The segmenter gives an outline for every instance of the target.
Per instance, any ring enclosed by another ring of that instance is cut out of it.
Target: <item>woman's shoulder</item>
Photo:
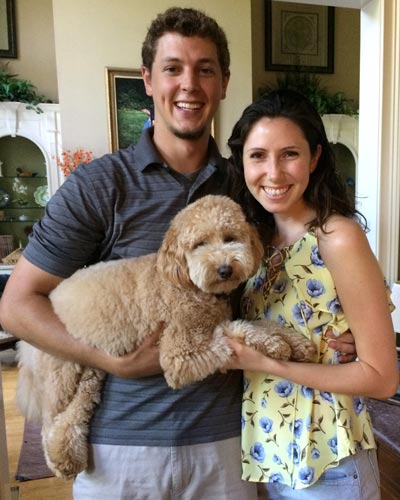
[[[323,228],[319,228],[315,231],[317,236],[319,249],[322,254],[335,255],[338,257],[349,252],[354,252],[358,249],[366,249],[369,245],[369,244],[364,231],[360,224],[355,220],[341,215],[333,215],[327,221]]]

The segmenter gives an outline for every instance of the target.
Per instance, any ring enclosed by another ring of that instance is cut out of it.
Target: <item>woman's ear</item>
[[[310,173],[314,172],[318,164],[318,162],[322,152],[322,146],[319,144],[318,143],[317,148],[315,154],[312,156],[310,164]]]

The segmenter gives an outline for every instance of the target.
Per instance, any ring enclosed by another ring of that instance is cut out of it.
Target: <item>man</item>
[[[142,48],[143,67],[142,72],[147,93],[153,97],[155,114],[154,128],[146,129],[137,145],[101,158],[81,167],[69,177],[47,206],[46,215],[36,225],[29,244],[11,276],[1,304],[1,322],[6,329],[42,349],[58,356],[109,372],[101,401],[91,423],[90,439],[92,454],[92,466],[76,478],[74,485],[75,500],[116,499],[250,500],[256,498],[255,485],[241,481],[240,450],[241,373],[236,371],[212,376],[201,383],[176,391],[169,389],[161,373],[154,338],[143,345],[138,351],[116,358],[73,340],[53,312],[48,297],[53,288],[77,269],[98,261],[141,255],[156,251],[171,219],[183,207],[205,194],[231,194],[231,184],[227,161],[222,158],[210,134],[211,123],[220,101],[225,98],[229,77],[229,53],[225,35],[215,21],[197,10],[173,8],[161,14],[151,24]]]

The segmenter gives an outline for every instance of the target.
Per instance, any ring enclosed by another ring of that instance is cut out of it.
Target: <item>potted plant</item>
[[[289,72],[282,74],[278,74],[274,84],[267,84],[259,89],[259,95],[260,97],[274,90],[283,89],[289,89],[294,90],[306,96],[318,111],[320,115],[331,114],[337,114],[354,115],[358,114],[356,104],[350,99],[346,98],[343,92],[338,92],[332,93],[322,86],[319,78],[314,74],[299,72]]]
[[[12,102],[25,103],[27,104],[26,108],[33,110],[38,113],[43,113],[42,109],[37,105],[41,103],[50,103],[51,101],[44,96],[37,93],[36,87],[28,80],[17,78],[18,75],[11,74],[8,68],[8,63],[7,63],[0,66],[0,102]]]

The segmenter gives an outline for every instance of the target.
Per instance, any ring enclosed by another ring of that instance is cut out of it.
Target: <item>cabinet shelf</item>
[[[47,179],[47,177],[42,175],[23,176],[19,175],[12,176],[8,175],[1,175],[0,178],[0,182],[2,178],[3,179],[15,179],[17,178],[23,180]]]

